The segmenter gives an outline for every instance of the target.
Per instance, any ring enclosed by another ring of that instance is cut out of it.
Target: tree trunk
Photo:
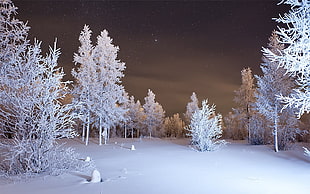
[[[277,132],[278,124],[277,126],[278,122],[278,119],[277,106],[275,108],[275,112],[274,127],[273,133],[274,137],[274,146],[275,152],[278,152],[278,141]]]
[[[123,132],[125,133],[124,136],[125,140],[127,136],[127,132],[126,123],[124,126],[125,131]]]
[[[84,143],[85,139],[85,123],[83,121],[82,134],[82,140]]]
[[[108,131],[106,127],[104,129],[104,143],[106,146],[107,143]]]
[[[102,145],[102,119],[100,116],[99,121],[99,145]]]
[[[89,139],[90,124],[90,114],[88,111],[87,120],[87,126],[86,137],[85,144],[87,147]]]

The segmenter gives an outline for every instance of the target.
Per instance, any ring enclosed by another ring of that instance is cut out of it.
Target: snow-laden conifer
[[[191,143],[194,147],[197,150],[202,152],[207,151],[212,151],[216,149],[220,146],[226,143],[225,142],[224,140],[219,140],[222,134],[222,117],[220,114],[216,114],[215,111],[216,107],[214,104],[210,106],[208,103],[208,100],[203,100],[202,103],[202,107],[196,111],[195,112],[192,116],[190,124],[187,128],[189,132],[189,134],[188,134],[191,138]]]
[[[255,105],[257,109],[269,122],[268,122],[272,129],[274,148],[276,152],[280,149],[280,150],[287,149],[289,143],[295,139],[296,134],[298,131],[297,124],[298,126],[298,121],[294,114],[294,110],[292,106],[282,110],[283,104],[278,98],[279,95],[283,95],[286,96],[290,94],[296,85],[291,77],[287,74],[285,74],[285,69],[279,67],[279,63],[270,61],[269,59],[264,57],[263,59],[264,63],[261,64],[261,69],[263,73],[263,76],[255,76],[257,79],[257,93],[256,95],[257,101]],[[269,39],[268,49],[276,55],[281,55],[284,49],[284,45],[279,43],[277,34],[274,31]]]
[[[145,129],[146,134],[144,135],[148,135],[152,138],[152,134],[156,136],[160,136],[163,134],[159,134],[162,132],[164,119],[165,115],[165,112],[162,107],[159,103],[155,101],[155,95],[150,89],[148,91],[148,95],[144,98],[145,102],[145,103],[143,106],[144,111],[145,115],[144,123]]]

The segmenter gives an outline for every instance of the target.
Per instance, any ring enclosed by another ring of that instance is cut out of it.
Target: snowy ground
[[[305,194],[310,192],[310,158],[303,156],[301,145],[297,145],[293,150],[278,153],[274,153],[270,146],[251,146],[243,142],[232,142],[219,151],[200,153],[194,151],[187,146],[188,140],[184,139],[180,140],[141,139],[112,139],[108,145],[98,146],[94,139],[89,146],[84,146],[80,140],[68,140],[68,145],[76,148],[84,157],[89,156],[93,159],[104,181],[100,183],[87,183],[86,180],[91,174],[79,173],[75,172],[55,177],[50,176],[40,177],[27,181],[11,184],[0,182],[0,194],[67,194],[71,193],[78,194],[167,194],[175,193],[179,194],[234,193],[262,193],[266,194],[271,193]],[[133,144],[137,150],[129,150]]]

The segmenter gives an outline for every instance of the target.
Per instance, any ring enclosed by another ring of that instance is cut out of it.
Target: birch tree
[[[257,98],[256,106],[258,111],[262,114],[270,121],[273,132],[272,131],[273,136],[274,148],[277,153],[279,150],[287,149],[289,142],[294,141],[296,134],[298,131],[297,124],[298,126],[298,121],[294,114],[294,107],[289,107],[283,110],[283,104],[278,98],[278,96],[282,95],[286,96],[290,94],[296,86],[294,80],[287,74],[285,74],[285,69],[279,67],[279,63],[270,61],[268,58],[264,57],[263,59],[264,63],[261,64],[261,69],[263,73],[263,76],[256,76],[258,88],[257,89],[258,92],[256,96]],[[283,53],[284,45],[279,43],[277,34],[274,31],[269,39],[268,49],[276,55],[281,55],[282,51]]]
[[[279,42],[285,46],[281,53],[275,53],[269,48],[263,48],[264,56],[272,62],[274,62],[285,69],[285,73],[294,78],[299,88],[294,89],[289,95],[280,95],[279,99],[285,103],[284,108],[291,107],[296,108],[296,115],[300,118],[304,112],[309,113],[310,111],[310,47],[310,4],[309,0],[284,0],[280,2],[291,6],[290,12],[276,19],[276,22],[284,24],[284,27],[278,27],[277,33],[279,36]]]
[[[1,125],[0,132],[1,171],[7,174],[29,174],[46,172],[52,174],[57,174],[67,170],[75,170],[82,168],[76,154],[69,148],[63,148],[57,144],[56,140],[62,138],[71,138],[76,135],[72,127],[74,116],[71,112],[71,105],[64,105],[60,103],[61,99],[68,93],[67,82],[61,82],[64,75],[62,69],[57,66],[57,62],[60,52],[55,45],[45,57],[41,55],[40,42],[36,40],[32,46],[27,39],[28,27],[22,22],[14,18],[17,9],[10,0],[2,0],[0,3],[0,37],[1,37],[0,58],[0,96],[1,100],[0,111],[0,121]]]

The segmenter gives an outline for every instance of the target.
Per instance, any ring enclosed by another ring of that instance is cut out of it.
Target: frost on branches
[[[277,62],[272,62],[267,58],[263,58],[264,63],[261,64],[261,69],[263,73],[263,76],[256,76],[258,85],[257,92],[256,96],[257,100],[255,104],[258,111],[267,119],[269,126],[272,130],[274,146],[275,151],[288,149],[289,144],[295,140],[295,135],[299,132],[298,127],[298,120],[294,114],[294,110],[292,106],[282,110],[283,104],[282,102],[278,100],[278,96],[282,95],[286,96],[290,94],[295,86],[294,80],[286,74],[285,75],[285,70],[281,67],[279,67]],[[277,35],[274,31],[269,39],[268,49],[275,54],[280,55],[284,48],[283,44],[279,44]]]
[[[126,110],[127,108],[126,116],[127,120],[125,124],[125,129],[126,127],[125,134],[124,134],[126,138],[127,134],[127,129],[129,129],[131,134],[132,139],[134,135],[137,137],[139,137],[139,132],[142,128],[144,119],[145,119],[145,115],[143,109],[139,100],[138,100],[135,102],[134,96],[131,96],[125,105]]]
[[[226,143],[224,140],[219,140],[222,134],[222,116],[219,114],[216,115],[215,110],[215,105],[210,106],[207,100],[203,100],[205,101],[202,101],[202,107],[194,113],[191,119],[190,125],[186,128],[189,132],[188,136],[191,136],[191,143],[194,147],[197,150],[201,152],[207,151],[211,151],[215,150]]]
[[[104,137],[104,143],[106,143],[109,136],[108,132],[110,128],[115,126],[125,119],[126,108],[124,110],[124,106],[120,106],[126,102],[125,92],[124,88],[121,84],[121,80],[124,76],[125,64],[116,59],[119,48],[112,44],[112,39],[108,36],[108,32],[104,29],[97,38],[97,45],[94,47],[91,42],[91,31],[86,24],[80,35],[79,40],[81,44],[77,52],[74,56],[74,61],[78,67],[72,70],[72,74],[76,81],[75,87],[73,91],[74,95],[74,102],[79,106],[78,111],[81,116],[80,118],[83,124],[82,138],[86,134],[86,146],[88,142],[91,124],[99,130],[99,145],[102,145],[102,137]]]
[[[242,139],[243,139],[247,136],[241,136],[244,134],[248,133],[248,138],[249,142],[251,142],[252,136],[251,137],[252,133],[251,119],[254,114],[253,107],[253,102],[255,102],[255,94],[254,79],[252,74],[252,70],[249,68],[244,68],[241,72],[242,80],[242,84],[239,89],[235,91],[236,96],[235,94],[234,102],[238,105],[236,109],[234,109],[235,118],[238,120],[236,121],[241,123],[238,125],[242,127],[237,129],[238,130],[237,132]]]
[[[16,9],[10,0],[0,1],[0,32],[1,40],[9,40],[6,45],[0,48],[0,86],[1,84],[0,93],[1,102],[0,109],[0,130],[1,172],[9,175],[20,174],[29,174],[45,172],[51,174],[57,174],[67,170],[73,170],[82,169],[82,163],[77,159],[77,155],[71,148],[64,148],[57,144],[56,140],[62,138],[71,138],[76,136],[72,127],[73,121],[73,114],[71,114],[69,105],[64,105],[59,102],[66,94],[68,90],[67,83],[61,81],[64,75],[62,69],[57,66],[57,60],[60,54],[55,44],[54,48],[50,48],[50,53],[45,57],[41,56],[40,43],[36,40],[33,46],[29,44],[27,38],[27,29],[23,23],[13,18]]]
[[[183,120],[180,117],[178,113],[177,113],[170,117],[166,117],[164,121],[165,131],[165,137],[176,138],[184,138],[186,135],[185,124]]]
[[[199,109],[199,105],[198,107],[199,102],[197,96],[195,92],[193,92],[190,98],[191,99],[190,103],[189,101],[186,107],[186,113],[184,115],[185,119],[185,123],[188,124],[190,123],[192,116],[193,115],[195,111]]]
[[[270,61],[275,62],[285,69],[287,74],[295,78],[299,88],[293,90],[293,92],[289,95],[282,95],[278,97],[286,104],[284,108],[289,107],[297,108],[297,116],[300,118],[304,112],[310,113],[310,32],[310,0],[285,0],[281,3],[290,5],[292,10],[275,20],[286,25],[283,28],[279,27],[277,33],[279,36],[279,41],[285,47],[280,54],[272,52],[271,48],[263,48],[263,53]]]
[[[145,104],[143,106],[144,111],[145,115],[144,123],[145,129],[145,135],[149,135],[149,137],[152,137],[152,133],[155,136],[159,137],[162,135],[163,125],[165,114],[165,112],[162,107],[158,102],[155,102],[155,95],[149,88],[148,93],[148,95],[144,98],[145,102]]]

